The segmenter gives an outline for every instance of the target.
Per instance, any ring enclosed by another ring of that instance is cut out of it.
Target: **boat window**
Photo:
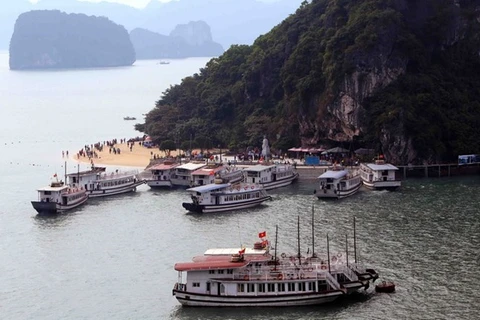
[[[247,285],[247,292],[255,292],[255,284],[250,283],[248,284]]]
[[[258,286],[258,292],[260,292],[264,293],[265,291],[265,283],[259,283]]]
[[[209,270],[209,274],[215,274],[215,270]]]
[[[245,292],[245,287],[243,283],[239,283],[238,285],[237,283],[237,292]]]
[[[218,272],[217,270],[218,274],[224,274],[224,270],[218,270]]]
[[[267,286],[267,291],[270,292],[275,292],[275,284],[273,283],[268,283]]]
[[[51,195],[52,194],[51,191],[44,191],[44,194],[47,195]]]
[[[288,283],[287,286],[287,290],[291,292],[294,291],[295,291],[295,283]]]
[[[285,292],[285,283],[278,283],[278,292]]]
[[[193,282],[192,285],[194,287],[200,287],[200,283],[198,282]]]
[[[298,291],[306,291],[306,284],[305,282],[302,282],[298,283]]]
[[[309,282],[308,285],[309,292],[310,291],[316,291],[316,287],[315,284],[317,283],[313,282]]]
[[[227,272],[227,274],[233,274],[233,269],[228,269]]]

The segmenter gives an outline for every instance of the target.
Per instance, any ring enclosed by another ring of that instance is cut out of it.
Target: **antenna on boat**
[[[329,236],[327,232],[327,254],[328,266],[328,270],[330,274],[331,272],[330,258],[329,245]]]
[[[316,257],[315,250],[315,244],[314,227],[314,204],[312,204],[312,256],[313,258]]]
[[[346,262],[347,268],[349,264],[348,263],[348,236],[349,235],[345,234],[345,242],[346,240],[345,244],[346,248],[345,246],[346,254]]]
[[[66,185],[67,182],[67,161],[65,161],[64,170],[64,180]]]
[[[274,256],[274,271],[276,271],[277,267],[277,251],[278,235],[278,225],[276,225],[275,239]]]
[[[297,239],[298,253],[299,263],[301,266],[301,259],[300,242],[300,226],[299,228],[300,220],[300,216],[298,216],[297,219]]]
[[[354,262],[357,263],[357,259],[356,244],[356,219],[354,216],[353,220],[353,224],[354,238]]]

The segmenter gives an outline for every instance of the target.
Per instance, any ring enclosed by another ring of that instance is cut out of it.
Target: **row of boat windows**
[[[305,281],[301,282],[279,283],[237,283],[237,293],[264,293],[287,292],[310,291],[314,292],[317,291],[323,291],[328,290],[328,286],[325,280],[320,280],[316,281]],[[192,286],[196,288],[200,288],[200,282],[193,282]],[[210,282],[207,282],[207,291],[210,291]]]
[[[225,270],[227,274],[233,274],[233,269],[228,269],[226,270],[221,269],[217,270],[217,273],[220,274],[224,274],[224,272]],[[209,270],[209,274],[215,274],[215,270]]]
[[[103,187],[108,187],[120,185],[126,184],[131,182],[133,180],[129,178],[126,179],[124,179],[108,182],[104,182],[98,183]]]
[[[260,198],[260,192],[256,192],[254,193],[249,193],[234,195],[229,195],[224,197],[224,201],[226,202],[243,200],[256,198]]]

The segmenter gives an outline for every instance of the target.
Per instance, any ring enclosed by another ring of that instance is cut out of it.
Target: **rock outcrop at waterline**
[[[42,10],[38,11],[31,11],[21,14],[16,21],[10,44],[10,69],[14,70],[35,69],[84,68],[129,66],[135,62],[135,52],[127,31],[124,27],[116,24],[104,17],[89,16],[82,14],[68,14],[55,10]]]

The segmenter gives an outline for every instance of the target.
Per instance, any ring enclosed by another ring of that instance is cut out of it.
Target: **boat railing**
[[[131,171],[113,172],[109,173],[111,174],[105,173],[99,176],[97,180],[107,180],[119,178],[132,176],[133,175],[137,175],[139,174],[138,170],[129,170]]]
[[[326,272],[325,274],[324,272],[325,278],[327,282],[330,286],[332,288],[336,290],[342,290],[341,286],[336,280],[330,273]]]
[[[350,267],[345,265],[342,270],[343,273],[352,281],[358,281],[358,277],[355,273]]]

